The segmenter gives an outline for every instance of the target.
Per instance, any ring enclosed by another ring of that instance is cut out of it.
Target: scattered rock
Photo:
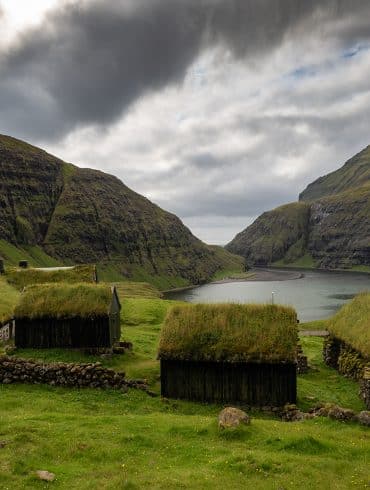
[[[301,421],[306,419],[313,418],[313,414],[303,412],[299,410],[297,406],[294,404],[288,404],[286,405],[285,405],[281,413],[280,414],[283,421],[288,422],[292,422]]]
[[[320,404],[315,406],[310,412],[314,417],[319,416],[328,417],[332,419],[346,422],[350,421],[355,420],[356,416],[354,410],[344,408],[334,404],[328,403],[326,404]]]
[[[357,421],[362,425],[369,427],[370,425],[370,411],[361,411],[356,417]]]
[[[250,425],[250,418],[247,413],[239,409],[232,407],[228,407],[221,411],[218,417],[218,425],[220,429],[224,429],[228,428],[237,427],[241,425]]]
[[[346,409],[335,405],[335,406],[330,409],[328,413],[328,417],[332,419],[341,421],[346,422],[351,421],[355,419],[355,415],[354,411],[350,409]]]
[[[116,354],[121,355],[125,354],[126,350],[124,347],[118,346],[113,348],[113,353]]]
[[[48,481],[50,482],[55,480],[55,474],[44,470],[39,470],[35,472],[37,473],[36,474],[40,480]]]

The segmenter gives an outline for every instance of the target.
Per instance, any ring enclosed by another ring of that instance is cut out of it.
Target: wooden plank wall
[[[82,318],[66,319],[42,319],[38,320],[20,319],[16,319],[15,346],[22,348],[90,348],[111,347],[113,343],[111,332],[112,328],[108,316],[89,319]]]
[[[287,403],[296,403],[296,364],[268,364],[246,363],[202,362],[161,360],[161,393],[164,397],[197,401],[222,403],[237,402],[245,403],[252,406],[265,406],[280,407]]]

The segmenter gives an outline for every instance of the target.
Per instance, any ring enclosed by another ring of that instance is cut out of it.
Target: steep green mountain
[[[343,167],[325,176],[321,177],[309,185],[299,196],[299,200],[304,201],[313,201],[325,197],[341,193],[350,189],[355,189],[370,184],[370,146],[369,146],[345,163]]]
[[[176,216],[161,209],[142,196],[132,191],[116,178],[99,171],[77,167],[56,158],[39,149],[8,136],[0,136],[0,253],[13,262],[23,255],[35,264],[48,265],[98,262],[102,276],[115,280],[125,278],[150,281],[163,288],[204,282],[220,269],[243,269],[242,259],[222,250],[215,250],[196,239]]]
[[[351,159],[340,169],[316,180],[300,196],[300,201],[283,206],[263,214],[250,226],[234,238],[226,247],[230,251],[244,256],[249,264],[262,265],[272,264],[314,267],[331,269],[340,268],[350,268],[370,271],[370,147],[367,148]]]

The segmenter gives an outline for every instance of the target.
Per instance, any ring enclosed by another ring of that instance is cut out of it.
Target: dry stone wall
[[[133,380],[129,380],[125,378],[125,373],[112,370],[104,367],[99,363],[61,363],[63,362],[45,364],[37,361],[18,358],[10,356],[0,356],[0,383],[5,384],[19,383],[36,384],[46,384],[54,386],[101,388],[108,388],[125,390],[130,387],[138,388],[147,391],[147,386],[143,381]]]
[[[354,380],[359,381],[360,389],[359,394],[368,409],[370,409],[370,362],[362,357],[360,353],[344,342],[334,337],[330,336],[324,341],[323,353],[324,361],[328,366],[337,370],[343,375]]]

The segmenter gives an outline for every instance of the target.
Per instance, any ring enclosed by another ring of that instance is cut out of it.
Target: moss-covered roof
[[[252,362],[266,362],[271,363],[295,361],[298,335],[296,311],[292,308],[277,305],[229,304],[199,304],[195,305],[174,306],[168,313],[162,331],[159,348],[159,359],[206,361]]]
[[[108,315],[112,301],[113,288],[106,285],[93,285],[82,283],[80,284],[48,284],[29,286],[22,294],[18,305],[15,310],[15,317],[32,319],[43,318],[65,318],[78,317],[85,318]]]
[[[0,281],[0,326],[13,318],[14,310],[16,306],[19,299],[19,292],[8,284],[1,276]]]
[[[22,289],[27,286],[35,284],[58,283],[64,282],[73,283],[80,283],[84,282],[89,283],[96,283],[96,269],[95,265],[79,265],[72,267],[36,268],[18,269],[20,268],[9,268],[6,272],[5,276],[8,282],[15,287]]]
[[[348,344],[358,351],[366,358],[370,358],[370,293],[361,293],[350,302],[343,306],[333,318],[328,321],[327,329],[332,335]]]

